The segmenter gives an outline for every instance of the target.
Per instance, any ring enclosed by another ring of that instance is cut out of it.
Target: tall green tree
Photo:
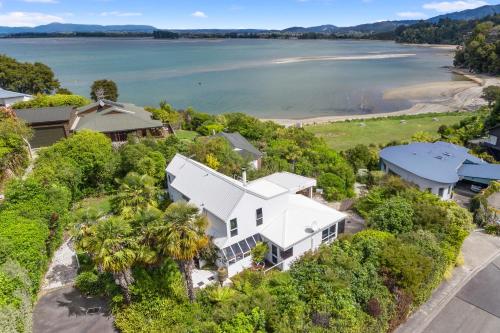
[[[55,77],[54,73],[51,68],[44,64],[38,62],[32,63],[26,63],[18,62],[16,59],[0,54],[0,86],[4,89],[10,90],[27,94],[49,94],[60,88],[60,83]]]
[[[131,218],[143,210],[157,206],[158,190],[155,185],[155,179],[147,175],[140,175],[134,172],[130,172],[124,179],[117,181],[120,185],[117,194],[112,201],[112,205],[115,211],[126,218]]]
[[[103,79],[101,80],[94,81],[91,87],[91,94],[90,92],[91,98],[95,101],[102,99],[106,99],[112,101],[117,101],[119,96],[117,86],[115,82],[111,80]]]
[[[88,253],[93,259],[99,269],[112,274],[117,285],[121,287],[126,302],[130,304],[131,298],[129,287],[134,281],[131,269],[134,264],[139,260],[139,245],[132,234],[132,229],[129,224],[122,217],[112,217],[94,224],[87,229],[84,236],[78,241],[78,247]]]
[[[208,223],[206,217],[199,214],[198,208],[194,205],[183,202],[178,202],[170,205],[165,212],[164,218],[151,226],[148,232],[148,236],[152,241],[154,246],[161,255],[170,257],[177,261],[184,278],[188,297],[193,302],[195,298],[192,277],[192,271],[194,268],[194,259],[204,247],[208,245],[209,240],[205,233]]]

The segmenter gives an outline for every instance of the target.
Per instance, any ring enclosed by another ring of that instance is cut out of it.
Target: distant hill
[[[364,24],[348,27],[340,27],[333,25],[324,25],[309,27],[292,27],[282,30],[248,29],[170,29],[170,31],[179,33],[202,34],[224,34],[237,33],[248,34],[272,32],[291,33],[322,33],[326,34],[341,33],[347,34],[352,33],[375,33],[394,32],[398,27],[412,25],[423,21],[411,20],[401,20],[399,21],[386,21]],[[153,33],[157,28],[147,25],[94,25],[61,23],[50,23],[50,24],[33,27],[4,27],[0,26],[0,35],[24,33],[36,34],[39,33],[47,34],[54,33],[94,33],[98,32],[111,33]],[[500,4],[498,5],[488,5],[473,9],[437,16],[424,21],[424,22],[435,23],[442,19],[461,20],[477,20],[500,12]]]
[[[99,25],[73,24],[67,23],[50,23],[50,24],[33,27],[0,27],[0,34],[32,33],[61,33],[84,32],[143,32],[152,33],[156,28],[152,26],[144,25],[107,25],[109,26]]]
[[[437,23],[440,19],[463,20],[478,20],[488,16],[492,16],[500,13],[500,4],[496,5],[488,5],[473,9],[452,13],[442,15],[431,18],[426,20],[433,23]]]

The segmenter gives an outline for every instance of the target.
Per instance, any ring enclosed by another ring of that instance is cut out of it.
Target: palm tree
[[[142,250],[134,237],[132,237],[132,229],[128,222],[119,217],[111,217],[111,218],[101,221],[89,227],[78,243],[77,246],[91,255],[95,263],[102,271],[111,273],[115,280],[116,284],[120,286],[124,295],[126,303],[130,303],[131,299],[129,287],[134,281],[131,269],[134,264],[141,259]]]
[[[131,218],[141,210],[142,210],[157,206],[158,190],[155,184],[155,179],[147,175],[140,175],[134,172],[130,172],[121,180],[117,181],[120,185],[117,195],[114,198],[112,203],[116,212],[127,218]]]
[[[200,250],[207,246],[209,240],[205,233],[208,224],[206,217],[200,215],[197,207],[191,204],[184,202],[172,203],[166,210],[162,220],[150,226],[148,235],[161,255],[171,257],[178,262],[181,272],[184,277],[186,290],[190,301],[194,301],[194,290],[192,278],[192,271],[194,267],[194,259],[198,254]]]

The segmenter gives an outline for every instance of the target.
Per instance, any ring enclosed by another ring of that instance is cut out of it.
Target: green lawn
[[[107,213],[111,212],[111,204],[110,202],[111,196],[102,196],[100,197],[92,197],[84,199],[78,203],[78,208],[94,208],[98,210],[107,214]]]
[[[175,134],[178,139],[183,140],[183,139],[192,141],[199,135],[198,133],[194,131],[182,130],[177,130],[176,132],[175,130]]]
[[[404,124],[401,120],[403,117],[396,117],[340,122],[336,122],[314,125],[309,125],[304,128],[320,137],[324,138],[331,148],[341,151],[351,148],[358,144],[385,144],[393,140],[409,140],[416,132],[423,131],[436,134],[436,138],[438,137],[437,130],[442,125],[452,125],[473,114],[469,112],[456,112],[445,114],[435,114],[412,116],[408,116],[404,117]],[[434,118],[438,119],[435,122]]]

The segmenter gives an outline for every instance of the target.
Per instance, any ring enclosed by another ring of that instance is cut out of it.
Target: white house
[[[396,174],[407,181],[415,184],[422,190],[426,190],[439,196],[444,200],[449,200],[452,196],[452,191],[457,182],[464,180],[475,184],[486,185],[492,181],[500,179],[500,165],[489,164],[479,158],[468,153],[469,149],[446,142],[424,143],[419,143],[388,147],[380,151],[380,159],[381,169],[387,173],[391,173]]]
[[[286,172],[273,174],[247,183],[245,172],[241,181],[226,176],[178,153],[166,168],[169,197],[174,201],[184,200],[194,204],[208,217],[209,223],[207,234],[211,236],[214,243],[220,251],[218,266],[227,266],[230,277],[251,266],[250,250],[260,241],[268,243],[270,250],[266,258],[269,264],[284,270],[288,269],[293,261],[307,251],[315,249],[323,243],[332,242],[344,229],[346,215],[305,196],[312,194],[312,189],[316,184],[316,180]],[[206,282],[196,282],[200,287]]]
[[[15,92],[10,91],[0,88],[0,106],[3,106],[8,107],[18,102],[27,101],[32,99],[32,96],[26,94]]]

